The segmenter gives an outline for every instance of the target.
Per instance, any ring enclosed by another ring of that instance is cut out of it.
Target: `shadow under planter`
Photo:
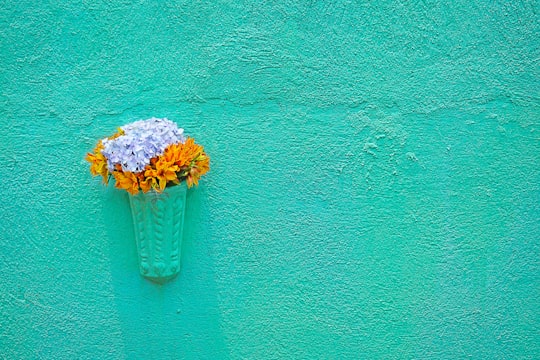
[[[140,192],[136,195],[129,195],[138,254],[140,274],[150,280],[159,283],[163,283],[174,278],[180,271],[181,248],[183,233],[187,186],[185,180],[181,184],[167,188],[161,193],[151,191],[144,193]]]

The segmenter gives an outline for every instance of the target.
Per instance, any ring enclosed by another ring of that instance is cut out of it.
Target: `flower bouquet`
[[[184,131],[173,122],[166,119],[151,118],[134,122],[119,128],[115,134],[99,141],[93,152],[87,154],[86,159],[90,164],[91,175],[103,177],[103,182],[107,185],[112,175],[115,181],[115,187],[128,191],[133,218],[139,258],[139,267],[142,275],[159,282],[173,277],[180,271],[180,248],[183,229],[186,195],[187,189],[198,184],[199,178],[209,170],[209,159],[202,146],[195,144],[194,139],[184,136]]]

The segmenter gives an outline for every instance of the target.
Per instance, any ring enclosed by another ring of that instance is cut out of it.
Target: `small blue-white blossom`
[[[107,165],[109,169],[114,169],[116,164],[120,164],[123,170],[137,173],[143,171],[146,165],[150,164],[150,159],[157,156],[162,155],[166,147],[172,144],[181,143],[185,143],[184,130],[180,128],[173,122],[167,119],[150,118],[152,119],[137,121],[126,125],[120,128],[124,131],[124,134],[112,140],[106,138],[102,140],[104,148],[101,152],[107,159]]]

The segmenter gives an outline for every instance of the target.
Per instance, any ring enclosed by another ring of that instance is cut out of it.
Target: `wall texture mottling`
[[[286,359],[290,358],[381,359],[537,359],[540,351],[540,8],[538,1],[365,2],[345,1],[152,1],[6,2],[0,8],[0,199],[0,359]],[[154,116],[171,118],[202,143],[212,158],[212,169],[199,188],[189,192],[181,276],[162,287],[139,277],[128,196],[91,178],[83,158],[99,139],[125,123]]]

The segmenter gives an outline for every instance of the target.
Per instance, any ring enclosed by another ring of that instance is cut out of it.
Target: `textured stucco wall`
[[[230,0],[204,2],[192,1],[156,1],[4,2],[0,9],[0,340],[0,359],[37,359],[300,358],[537,359],[540,353],[540,91],[539,51],[540,9],[538,1],[416,1],[412,2],[296,1],[257,2]],[[160,288],[139,277],[127,196],[92,179],[82,158],[98,139],[126,122],[153,116],[172,118],[203,144],[212,158],[212,171],[189,196],[182,270],[177,280]]]

